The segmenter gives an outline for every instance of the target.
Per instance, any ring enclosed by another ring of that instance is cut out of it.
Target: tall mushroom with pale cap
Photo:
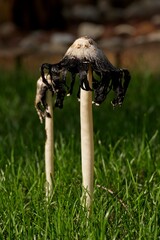
[[[72,94],[76,76],[77,74],[80,82],[77,96],[80,100],[80,112],[81,134],[81,152],[83,188],[82,200],[85,207],[90,211],[93,197],[94,153],[93,127],[92,108],[92,103],[99,106],[106,98],[108,93],[112,90],[115,92],[115,97],[112,102],[112,106],[122,105],[124,98],[130,79],[130,75],[127,69],[120,69],[113,66],[109,61],[101,49],[97,45],[93,39],[86,37],[81,37],[74,42],[69,48],[60,62],[55,64],[44,63],[41,67],[41,84],[45,86],[45,89],[57,95],[56,104],[58,107],[62,107],[65,94],[65,88],[68,92],[68,96]],[[45,94],[42,94],[40,99],[35,103],[39,115],[42,118],[47,115],[48,107],[48,102],[46,105],[46,99]],[[67,72],[71,72],[71,82],[68,88],[66,84],[66,76]],[[93,73],[99,76],[99,80],[95,79]],[[45,71],[48,71],[47,75],[45,75]],[[51,81],[48,81],[48,75]],[[94,97],[92,100],[92,94],[93,93]]]

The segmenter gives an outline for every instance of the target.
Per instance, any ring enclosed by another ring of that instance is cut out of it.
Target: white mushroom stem
[[[46,102],[48,106],[47,111],[47,112],[50,117],[46,116],[45,119],[45,129],[46,133],[45,152],[45,164],[46,182],[46,195],[47,199],[52,193],[53,187],[54,167],[54,146],[53,127],[54,127],[53,120],[53,102],[52,95],[51,91],[47,90],[46,97]]]
[[[82,173],[83,183],[82,181],[83,188],[83,192],[82,196],[83,206],[87,208],[90,211],[93,198],[93,190],[94,160],[94,149],[93,130],[93,126],[92,105],[92,92],[81,89],[80,98],[80,114],[81,134],[81,153],[82,169]],[[87,77],[89,82],[90,87],[92,88],[92,73],[90,65],[89,67],[88,73]]]

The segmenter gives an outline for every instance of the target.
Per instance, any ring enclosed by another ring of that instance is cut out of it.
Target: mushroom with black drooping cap
[[[92,109],[92,103],[99,105],[104,102],[108,94],[112,89],[115,93],[115,97],[112,102],[112,106],[122,105],[130,79],[130,75],[128,70],[114,67],[109,61],[101,49],[97,45],[93,39],[86,37],[81,37],[74,42],[69,48],[60,62],[55,64],[44,63],[41,67],[41,76],[42,82],[49,91],[56,95],[56,101],[55,106],[62,108],[65,95],[67,90],[69,96],[72,94],[76,77],[78,74],[80,83],[77,96],[80,100],[81,135],[81,148],[82,164],[83,186],[83,195],[84,205],[89,209],[90,209],[93,196],[93,176],[94,154],[93,128]],[[40,116],[45,116],[47,112],[47,105],[44,101],[40,101],[35,104]],[[66,79],[67,72],[71,72],[71,82],[69,87],[67,86]],[[94,73],[99,76],[99,80],[94,79]],[[51,81],[49,83],[46,76],[50,77]],[[92,102],[92,92],[94,92],[94,99]],[[43,108],[43,112],[41,109],[40,104]]]

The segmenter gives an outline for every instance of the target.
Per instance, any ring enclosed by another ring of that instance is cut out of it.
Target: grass
[[[160,239],[160,160],[160,120],[159,116],[160,102],[159,92],[160,86],[159,75],[154,76],[148,73],[132,73],[132,78],[123,107],[113,110],[110,104],[112,96],[108,96],[108,100],[99,108],[94,107],[95,151],[95,185],[93,211],[89,220],[80,204],[81,190],[81,180],[79,110],[79,105],[74,94],[71,98],[66,98],[63,110],[56,109],[55,114],[55,170],[54,193],[50,201],[46,204],[44,186],[45,181],[44,170],[44,147],[45,137],[44,126],[40,124],[34,106],[34,102],[36,83],[36,77],[24,71],[14,72],[7,72],[1,71],[0,78],[0,157],[0,239],[11,240],[23,239],[34,240],[49,239],[68,240],[73,239],[108,240],[143,240],[155,240]]]

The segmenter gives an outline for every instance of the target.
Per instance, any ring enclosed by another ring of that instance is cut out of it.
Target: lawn
[[[160,135],[160,74],[140,73],[131,72],[132,78],[123,106],[113,110],[110,102],[113,97],[111,92],[105,103],[98,107],[93,106],[94,121],[95,163],[94,173],[95,179],[94,201],[92,215],[88,218],[80,203],[81,191],[80,133],[79,120],[79,103],[76,98],[76,93],[65,99],[63,110],[55,109],[55,168],[54,191],[52,198],[46,204],[44,186],[45,182],[44,165],[44,148],[45,138],[44,125],[40,123],[34,107],[34,102],[36,87],[36,79],[35,74],[30,74],[22,70],[18,72],[7,72],[1,71],[0,78],[0,175],[0,239],[11,240],[73,240],[106,240],[136,240],[155,240],[160,239]]]

